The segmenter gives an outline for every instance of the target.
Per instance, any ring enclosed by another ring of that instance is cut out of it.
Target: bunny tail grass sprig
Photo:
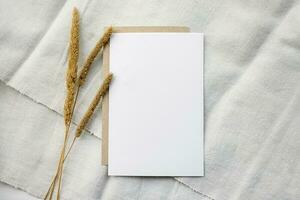
[[[101,39],[98,41],[96,45],[88,56],[88,57],[81,71],[80,70],[79,82],[79,86],[83,85],[86,79],[86,77],[91,66],[96,57],[104,46],[108,43],[110,38],[113,31],[112,27],[109,27],[105,32]]]
[[[80,137],[81,134],[83,130],[86,126],[94,112],[101,99],[107,92],[109,88],[109,86],[113,77],[113,74],[109,74],[105,79],[102,84],[93,100],[90,105],[84,116],[80,122],[76,130],[76,137]]]
[[[56,185],[58,180],[57,195],[56,199],[60,200],[60,195],[64,162],[67,158],[72,148],[74,143],[84,129],[90,119],[96,108],[99,103],[108,90],[112,78],[112,74],[109,74],[105,79],[103,83],[88,109],[86,113],[80,122],[79,126],[76,130],[73,141],[70,146],[66,155],[65,153],[68,142],[69,132],[77,100],[78,95],[81,87],[85,82],[87,76],[92,64],[99,53],[109,41],[110,37],[112,33],[112,27],[108,28],[88,56],[78,76],[77,75],[77,71],[79,52],[79,23],[80,19],[78,10],[75,7],[73,10],[71,31],[70,38],[69,52],[68,57],[68,66],[66,76],[66,97],[64,107],[64,113],[65,131],[64,140],[56,173],[51,183],[47,193],[44,199],[52,199]]]
[[[77,98],[76,90],[77,74],[77,66],[79,54],[79,17],[80,19],[78,10],[74,7],[72,15],[72,23],[71,28],[70,39],[68,59],[68,66],[66,76],[66,95],[64,107],[64,112],[65,130],[64,141],[61,152],[60,159],[58,164],[57,173],[62,170],[63,160],[67,143],[68,135],[74,107],[74,104]],[[56,175],[53,180],[45,197],[46,198],[52,199],[53,194],[57,179]],[[59,197],[59,191],[58,194]]]
[[[71,31],[70,37],[69,58],[69,64],[67,72],[66,81],[66,87],[67,93],[65,101],[64,111],[65,127],[66,125],[65,132],[65,136],[59,163],[58,171],[59,177],[58,175],[59,182],[57,194],[57,199],[60,199],[60,194],[62,177],[62,173],[64,161],[65,151],[66,149],[70,126],[74,109],[74,104],[77,99],[77,91],[76,87],[77,77],[77,69],[79,53],[79,13],[76,7],[75,9],[74,7],[73,12]]]
[[[79,13],[78,11],[75,7],[73,10],[73,14],[70,40],[69,53],[69,59],[67,72],[66,79],[66,85],[67,93],[65,101],[64,110],[64,116],[66,127],[71,122],[72,110],[73,105],[75,100],[76,92],[77,70],[77,66],[79,54]]]

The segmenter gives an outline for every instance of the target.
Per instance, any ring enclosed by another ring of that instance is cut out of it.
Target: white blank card
[[[113,33],[110,42],[109,63],[110,71],[115,75],[109,91],[109,123],[108,174],[118,176],[203,176],[204,172],[203,161],[203,34],[199,33]]]

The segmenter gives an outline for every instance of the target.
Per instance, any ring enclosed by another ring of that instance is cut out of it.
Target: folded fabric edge
[[[22,191],[32,196],[41,199],[39,198],[43,198],[42,195],[43,194],[39,195],[35,194],[24,188],[17,183],[9,180],[9,179],[2,176],[0,176],[0,182],[4,183],[14,188]]]
[[[193,191],[197,193],[205,198],[209,199],[210,200],[217,200],[213,198],[208,195],[204,194],[206,193],[200,192],[200,191],[196,189],[184,182],[175,177],[174,178],[175,180],[181,184],[185,186]]]
[[[29,99],[35,103],[36,103],[45,107],[51,111],[54,112],[60,116],[63,117],[63,115],[52,108],[51,108],[48,106],[34,99],[27,94],[13,87],[2,80],[0,78],[0,82],[1,82],[8,87],[16,91],[22,95]],[[82,130],[90,134],[91,135],[92,135],[101,140],[103,139],[99,137],[95,134],[95,133],[87,129]],[[72,119],[72,124],[76,126],[79,125],[73,120]]]

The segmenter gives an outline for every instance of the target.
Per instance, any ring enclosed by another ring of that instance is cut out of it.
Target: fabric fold
[[[0,38],[1,43],[0,52],[0,79],[6,84],[0,83],[0,110],[0,138],[0,179],[39,197],[43,195],[53,174],[57,158],[57,152],[62,141],[63,121],[61,117],[63,102],[65,95],[64,81],[65,77],[67,49],[72,7],[77,6],[82,13],[81,63],[100,37],[105,26],[148,25],[160,25],[189,26],[193,32],[205,32],[205,149],[205,177],[201,178],[167,178],[163,179],[149,178],[107,178],[106,169],[100,165],[100,140],[90,135],[85,135],[76,146],[66,166],[63,190],[64,199],[117,199],[122,197],[130,199],[185,199],[296,199],[300,198],[299,179],[299,133],[299,116],[297,112],[299,97],[299,63],[300,33],[298,29],[299,19],[299,2],[282,0],[268,1],[250,1],[226,0],[221,2],[216,0],[208,1],[132,1],[122,4],[118,0],[104,1],[85,0],[72,2],[50,1],[32,5],[27,2],[1,1],[0,24],[1,29]],[[94,64],[86,85],[80,94],[75,116],[74,123],[78,122],[102,81],[101,57]],[[101,112],[97,111],[87,130],[101,139]]]

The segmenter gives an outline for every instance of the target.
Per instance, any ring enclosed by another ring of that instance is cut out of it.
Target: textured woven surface
[[[300,28],[300,7],[297,1],[281,0],[263,1],[257,0],[249,1],[227,0],[223,1],[169,0],[141,1],[135,0],[122,2],[115,0],[98,1],[94,0],[72,1],[47,0],[42,2],[30,1],[0,0],[0,81],[0,180],[26,191],[35,196],[41,197],[47,189],[57,161],[57,154],[63,139],[63,123],[62,113],[67,50],[72,7],[76,5],[82,14],[82,60],[87,54],[101,35],[105,26],[112,25],[126,26],[131,25],[162,25],[189,26],[193,32],[205,32],[205,114],[206,118],[205,149],[205,178],[153,178],[107,177],[107,168],[100,165],[101,133],[101,111],[97,112],[96,116],[87,129],[86,134],[75,146],[67,162],[62,194],[64,199],[212,199],[220,200],[235,199],[266,199],[300,199],[300,160],[299,109],[300,91],[298,87],[300,82]],[[81,96],[74,123],[82,116],[102,80],[101,59],[98,59]]]

